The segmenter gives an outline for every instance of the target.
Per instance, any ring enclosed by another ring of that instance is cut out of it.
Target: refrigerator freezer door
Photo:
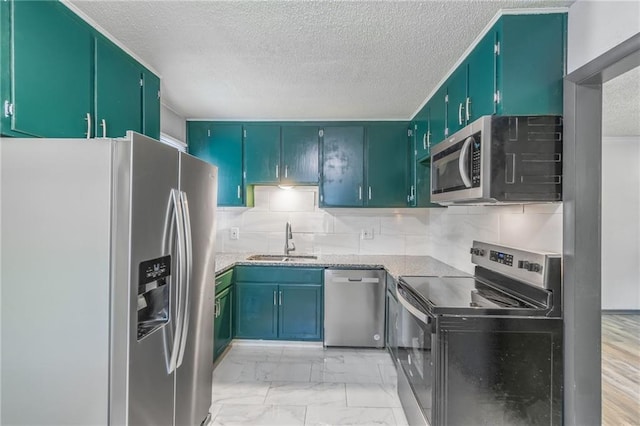
[[[190,264],[190,281],[188,285],[188,315],[183,326],[183,342],[176,372],[176,402],[175,425],[199,425],[208,416],[212,393],[213,349],[213,310],[215,291],[215,210],[217,202],[217,168],[186,154],[180,153],[180,189],[183,199],[185,222],[190,223],[191,233],[191,248],[188,257]]]
[[[174,376],[169,367],[173,346],[178,304],[176,299],[180,272],[178,251],[175,243],[168,242],[168,235],[177,236],[171,199],[178,186],[179,156],[178,151],[146,137],[129,132],[126,139],[115,141],[114,166],[114,235],[113,254],[115,261],[112,297],[112,355],[111,423],[135,425],[171,425],[174,420]],[[158,310],[158,316],[168,315],[170,321],[139,339],[138,319],[145,304],[159,302],[151,300],[140,300],[139,293],[145,289],[138,285],[144,282],[144,269],[156,265],[155,259],[165,259],[159,264],[160,268],[168,262],[170,266],[169,276],[164,278],[165,297],[169,298],[169,311]]]

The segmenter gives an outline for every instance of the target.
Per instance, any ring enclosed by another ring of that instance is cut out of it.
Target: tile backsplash
[[[475,206],[428,209],[393,208],[385,209],[342,208],[324,209],[318,208],[318,187],[297,187],[286,191],[276,187],[255,187],[254,192],[255,208],[219,208],[217,219],[217,252],[282,253],[284,248],[284,231],[287,220],[292,225],[295,254],[371,254],[430,255],[465,271],[472,272],[468,250],[473,239],[501,242],[521,247],[561,251],[562,231],[562,204],[543,205],[484,207]],[[231,240],[231,227],[239,228],[239,239]],[[372,239],[363,239],[363,232],[374,235]]]

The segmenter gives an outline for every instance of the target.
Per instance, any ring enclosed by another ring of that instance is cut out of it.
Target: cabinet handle
[[[288,165],[285,165],[284,177],[287,178],[288,176]]]
[[[462,113],[463,107],[463,103],[460,103],[459,106],[458,116],[459,118],[459,125],[462,125],[463,123]]]
[[[429,132],[426,132],[423,136],[423,149],[426,150],[427,148],[427,133]]]
[[[358,194],[359,194],[358,196],[359,200],[362,200],[362,186],[359,186]]]
[[[88,140],[91,136],[91,114],[89,113],[87,113],[85,119],[87,122],[87,126],[86,137]]]
[[[276,175],[276,179],[279,179],[279,165],[276,165],[275,173]]]
[[[467,97],[466,100],[465,114],[467,124],[470,120],[470,104],[471,102],[470,97]]]
[[[429,129],[426,134],[427,138],[427,147],[430,148],[430,138],[431,134]]]
[[[411,199],[413,200],[415,197],[415,186],[413,185],[411,185]]]
[[[282,305],[282,291],[279,291],[279,305]]]
[[[368,199],[371,200],[372,198],[372,189],[370,185],[368,188]]]
[[[106,138],[106,120],[104,119],[101,120],[102,134],[102,138]]]
[[[239,185],[237,185],[237,198],[240,199],[241,199],[241,186]]]
[[[273,304],[276,305],[277,305],[276,295],[276,291],[274,289],[273,294]]]

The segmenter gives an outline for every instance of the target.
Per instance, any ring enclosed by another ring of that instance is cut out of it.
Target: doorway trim
[[[640,32],[565,77],[564,84],[563,237],[564,361],[564,425],[600,425],[602,416],[601,385],[601,179],[602,117],[602,84],[640,65]]]

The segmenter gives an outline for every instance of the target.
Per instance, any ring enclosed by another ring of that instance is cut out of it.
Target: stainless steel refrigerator
[[[155,425],[200,425],[208,416],[211,400],[212,374],[215,236],[215,210],[217,195],[217,169],[189,155],[131,131],[123,139],[4,139],[0,142],[1,240],[1,399],[0,424]]]

